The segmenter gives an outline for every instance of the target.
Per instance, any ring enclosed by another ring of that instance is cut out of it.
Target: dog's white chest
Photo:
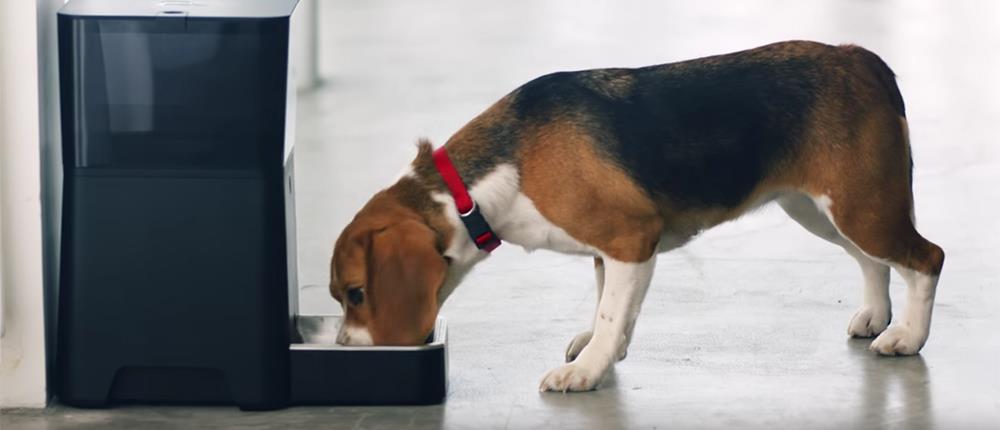
[[[596,255],[596,250],[578,241],[569,235],[566,231],[550,222],[539,212],[532,201],[522,193],[518,192],[510,203],[507,211],[498,215],[498,219],[496,229],[501,238],[509,242],[523,247],[528,251],[543,249],[566,253],[575,253],[591,255]]]
[[[508,164],[501,164],[474,184],[468,192],[479,206],[484,216],[502,241],[520,246],[529,251],[544,249],[560,252],[592,255],[596,255],[596,250],[574,239],[566,231],[547,220],[538,210],[533,202],[520,191],[520,177],[515,167]],[[454,202],[450,195],[443,193],[436,193],[432,198],[447,205],[446,216],[452,224],[456,232],[446,254],[458,261],[471,262],[479,260],[481,252],[475,248],[457,214],[453,208]]]

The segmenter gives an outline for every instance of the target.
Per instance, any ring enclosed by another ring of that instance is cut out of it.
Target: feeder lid
[[[59,14],[74,16],[127,17],[152,17],[161,18],[174,16],[178,17],[195,18],[272,18],[289,17],[299,0],[71,0],[59,10]]]

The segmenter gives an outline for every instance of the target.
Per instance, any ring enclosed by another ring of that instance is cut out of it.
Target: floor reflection
[[[848,345],[851,355],[861,366],[859,423],[863,423],[867,426],[877,423],[879,427],[887,426],[910,429],[933,428],[933,405],[927,364],[921,355],[902,357],[886,357],[878,356],[868,350],[871,339],[848,339]]]

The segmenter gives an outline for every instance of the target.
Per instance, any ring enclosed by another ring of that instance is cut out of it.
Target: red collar
[[[501,240],[493,231],[483,216],[478,206],[469,194],[465,185],[450,159],[443,145],[432,153],[435,166],[454,199],[460,218],[468,231],[470,237],[478,248],[488,253],[492,251],[501,244]]]

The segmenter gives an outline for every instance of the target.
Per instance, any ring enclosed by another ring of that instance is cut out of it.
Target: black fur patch
[[[822,76],[819,63],[810,58],[801,56],[753,58],[733,54],[639,69],[609,69],[549,74],[524,85],[516,95],[513,108],[519,119],[571,120],[593,133],[601,147],[653,195],[687,207],[737,206],[747,198],[755,186],[777,162],[792,153],[799,141]],[[615,76],[619,84],[610,93],[607,87],[595,87],[594,74]]]
[[[463,179],[468,183],[478,180],[493,170],[496,165],[513,161],[516,147],[516,139],[515,130],[506,121],[487,125],[477,134],[479,138],[489,143],[482,145],[476,153],[468,154],[460,161],[455,161],[461,164],[461,172]]]

